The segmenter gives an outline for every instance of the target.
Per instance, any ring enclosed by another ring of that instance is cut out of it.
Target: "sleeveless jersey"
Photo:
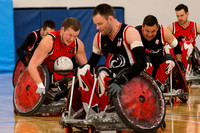
[[[165,54],[163,46],[164,47],[166,44],[164,37],[163,27],[161,24],[159,27],[155,37],[151,40],[149,41],[145,39],[142,33],[142,25],[138,26],[136,28],[139,32],[141,36],[142,42],[145,48],[145,52],[148,57],[148,55],[152,56],[150,55],[155,56],[163,56]]]
[[[194,49],[195,45],[195,40],[197,36],[197,32],[196,23],[195,23],[191,21],[190,21],[189,25],[185,28],[181,27],[178,23],[179,22],[174,22],[173,25],[173,33],[174,35],[177,39],[178,40],[181,47],[182,55],[182,61],[184,64],[186,69],[187,69],[188,61],[188,59],[190,55]]]
[[[128,67],[134,64],[134,60],[133,55],[131,50],[130,45],[128,45],[126,38],[126,33],[127,29],[131,26],[129,26],[125,24],[120,24],[118,31],[115,36],[116,37],[112,38],[107,35],[101,35],[100,31],[98,34],[97,41],[99,47],[102,51],[103,55],[106,57],[106,61],[105,65],[109,68],[113,70],[113,72],[117,74],[118,72],[124,68]]]
[[[196,23],[195,23],[191,21],[190,20],[190,24],[185,28],[181,27],[178,23],[179,22],[174,22],[173,25],[173,33],[175,37],[176,37],[179,42],[179,43],[183,45],[184,43],[188,44],[192,44],[194,48],[195,44],[195,40],[197,35]]]
[[[40,36],[40,30],[35,30],[34,32],[33,30],[31,34],[34,34],[34,43],[32,44],[28,44],[28,46],[26,50],[32,53],[33,53],[39,44],[42,38]]]
[[[45,59],[43,63],[45,64],[50,71],[54,70],[54,63],[56,59],[62,56],[67,56],[65,57],[71,58],[75,55],[78,49],[78,45],[77,40],[76,40],[69,45],[67,46],[62,43],[60,39],[59,32],[60,31],[55,31],[48,34],[50,35],[54,38],[54,42],[53,47],[47,58]]]

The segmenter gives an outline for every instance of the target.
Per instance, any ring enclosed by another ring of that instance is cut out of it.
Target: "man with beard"
[[[91,73],[91,67],[95,67],[100,59],[101,55],[104,55],[106,58],[105,66],[115,74],[121,73],[112,80],[108,83],[106,79],[109,79],[109,75],[104,74],[104,76],[100,75],[102,80],[97,79],[100,86],[93,96],[92,107],[95,112],[100,112],[105,110],[108,104],[108,97],[105,93],[105,88],[108,92],[108,95],[113,96],[117,95],[121,89],[124,84],[142,71],[143,71],[146,66],[144,47],[142,43],[141,38],[138,31],[133,27],[129,25],[121,23],[115,18],[114,10],[110,5],[106,4],[100,4],[94,8],[93,15],[93,21],[96,26],[96,29],[100,31],[95,35],[93,42],[93,49],[92,54],[88,62],[88,65],[86,65],[82,68],[78,70],[79,76],[79,83],[81,90],[82,96],[82,100],[84,107],[87,113],[87,109],[93,85]],[[123,70],[126,68],[125,72]]]
[[[167,27],[170,31],[177,39],[178,40],[181,47],[182,53],[182,62],[184,63],[185,69],[187,69],[188,63],[188,61],[189,57],[194,50],[195,46],[195,40],[198,34],[200,34],[200,24],[194,23],[196,22],[190,21],[188,19],[189,15],[188,8],[187,6],[183,4],[179,4],[175,9],[177,20],[178,21],[174,22]],[[200,74],[200,70],[199,63],[194,63],[193,61],[193,67],[196,73]]]

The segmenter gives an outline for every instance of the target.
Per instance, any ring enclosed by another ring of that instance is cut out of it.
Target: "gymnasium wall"
[[[12,71],[14,67],[14,53],[15,55],[14,48],[14,34],[13,17],[13,5],[12,0],[0,0],[0,19],[1,17],[0,26],[0,62],[0,73],[4,73]]]
[[[143,19],[146,15],[151,14],[155,15],[158,19],[160,24],[162,24],[166,27],[174,21],[176,21],[176,18],[174,9],[178,4],[182,3],[188,5],[190,14],[189,19],[198,23],[200,23],[199,14],[198,8],[199,10],[200,0],[175,0],[177,1],[171,0],[150,0],[152,1],[142,0],[139,1],[129,0],[124,1],[120,0],[111,1],[109,0],[75,0],[71,1],[67,0],[28,0],[0,0],[0,15],[1,19],[0,26],[1,35],[0,40],[1,41],[0,46],[0,73],[8,72],[12,72],[16,61],[15,58],[15,48],[21,43],[14,44],[15,41],[13,16],[13,8],[41,9],[52,8],[52,7],[57,8],[63,8],[67,9],[79,7],[87,8],[93,7],[101,3],[107,3],[115,7],[124,7],[124,14],[123,18],[125,23],[135,26],[142,23]],[[39,29],[43,19],[42,20],[42,16],[40,19],[33,21],[39,23],[35,25],[30,24],[34,27],[23,27],[26,33],[23,35],[17,31],[19,36],[24,37],[32,30],[38,27]],[[197,47],[200,47],[200,37],[197,37]],[[57,17],[57,15],[53,16],[52,14],[49,14],[50,17]],[[36,11],[38,13],[32,15],[36,15],[43,14]],[[83,36],[84,33],[80,32],[80,36]],[[57,25],[59,25],[59,21]],[[88,47],[92,45],[88,45]],[[88,41],[85,42],[88,43]]]
[[[141,24],[143,20],[143,19],[146,15],[151,14],[155,15],[158,19],[159,23],[166,27],[174,21],[176,21],[176,17],[174,8],[179,4],[182,3],[187,5],[188,6],[190,15],[189,16],[189,20],[192,20],[200,24],[200,12],[199,10],[200,0],[41,0],[13,0],[14,7],[24,7],[28,8],[33,7],[62,7],[64,6],[69,8],[72,7],[93,7],[101,3],[107,3],[113,6],[117,6],[124,7],[124,13],[125,23],[135,26]],[[200,49],[200,37],[197,37],[197,45]]]
[[[81,30],[79,35],[77,36],[81,39],[85,46],[86,55],[89,60],[89,58],[92,52],[92,45],[94,37],[97,32],[96,27],[93,23],[92,18],[93,7],[87,8],[88,7],[82,8],[68,8],[70,9],[64,8],[58,8],[54,7],[56,8],[15,8],[14,11],[14,16],[15,36],[15,48],[18,48],[25,39],[29,32],[41,28],[43,23],[46,19],[50,19],[54,21],[56,24],[56,30],[60,30],[61,25],[63,20],[68,17],[74,17],[78,19],[80,21],[81,25]],[[124,8],[120,7],[114,7],[114,10],[116,14],[116,18],[121,22],[124,22]],[[105,60],[106,59],[102,57],[99,63],[104,65]],[[15,55],[16,61],[20,58],[18,56],[16,53]]]

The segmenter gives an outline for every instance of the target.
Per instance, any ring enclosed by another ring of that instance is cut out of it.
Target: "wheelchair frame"
[[[60,121],[60,125],[62,125],[65,129],[66,127],[66,132],[72,132],[72,127],[75,127],[79,129],[86,130],[91,133],[92,132],[104,131],[113,130],[117,130],[130,129],[139,132],[152,132],[156,131],[159,127],[164,127],[163,130],[166,126],[164,120],[165,114],[165,104],[164,97],[160,89],[157,85],[153,78],[151,77],[147,74],[146,76],[150,78],[149,80],[153,80],[151,84],[156,87],[157,91],[161,98],[160,101],[162,104],[162,108],[161,106],[162,113],[158,116],[162,118],[160,119],[155,122],[157,124],[150,126],[152,127],[146,127],[144,126],[140,123],[133,123],[133,120],[129,119],[126,117],[126,113],[121,110],[119,110],[116,112],[105,112],[95,113],[91,112],[91,105],[94,93],[98,75],[101,72],[97,72],[94,82],[92,92],[89,103],[88,109],[88,113],[85,114],[85,118],[81,119],[76,118],[80,116],[79,113],[84,113],[83,107],[72,115],[72,107],[71,109],[72,104],[72,100],[74,88],[73,84],[75,80],[75,71],[73,78],[71,91],[69,103],[69,109],[62,113],[62,116]],[[121,108],[121,105],[119,105],[120,101],[119,100],[119,96],[116,96],[113,101],[115,101],[114,103],[115,107]],[[144,75],[143,71],[141,74]]]

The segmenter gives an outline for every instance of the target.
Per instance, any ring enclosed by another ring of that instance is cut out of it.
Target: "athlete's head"
[[[99,5],[94,8],[93,15],[93,21],[95,25],[96,23],[96,29],[100,31],[102,35],[109,35],[112,31],[112,25],[113,21],[115,18],[115,14],[113,9],[110,5],[106,4],[101,4]]]
[[[49,33],[54,31],[56,26],[55,22],[51,20],[47,19],[48,20],[45,20],[42,27],[41,32],[42,37],[43,37]]]
[[[145,39],[147,39],[149,41],[153,39],[156,35],[159,27],[158,21],[156,17],[152,15],[148,15],[144,18],[142,26],[142,33]]]
[[[65,45],[69,45],[74,41],[75,41],[80,31],[81,26],[79,21],[75,18],[70,17],[70,18],[65,19],[62,24],[61,27],[60,34],[60,38],[63,44],[64,43]]]
[[[182,25],[186,24],[188,21],[189,12],[188,11],[188,7],[187,6],[183,4],[179,4],[175,9],[177,19],[179,24]]]

